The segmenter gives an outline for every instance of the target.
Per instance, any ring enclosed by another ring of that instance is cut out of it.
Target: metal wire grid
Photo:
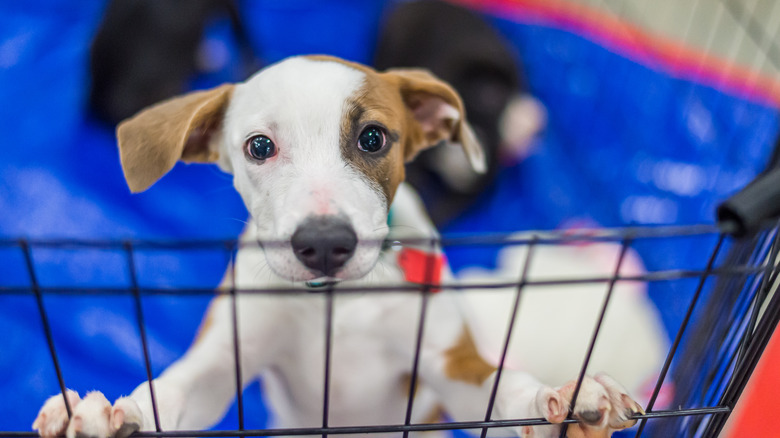
[[[671,36],[689,45],[701,48],[706,53],[721,57],[744,65],[756,73],[763,72],[771,76],[780,70],[780,27],[773,18],[777,11],[778,3],[771,0],[694,0],[683,5],[672,1],[661,3],[651,1],[583,0],[573,2],[596,7],[625,22],[634,23],[653,33],[665,34],[669,32],[668,23],[674,23],[678,25]],[[732,41],[724,47],[718,43],[718,38],[727,37]],[[681,15],[688,18],[681,22],[672,20],[672,15]],[[661,8],[658,14],[649,13],[651,8]],[[736,27],[728,26],[731,21]]]
[[[328,425],[329,399],[329,379],[331,367],[333,297],[337,294],[364,293],[367,289],[344,286],[326,288],[325,342],[323,418],[321,427],[256,430],[245,430],[242,396],[240,356],[236,315],[236,295],[241,294],[311,294],[311,289],[228,289],[232,304],[235,381],[238,410],[238,430],[170,431],[160,429],[142,302],[143,297],[163,294],[186,295],[213,293],[213,288],[149,288],[139,285],[134,254],[136,250],[167,250],[222,249],[232,261],[237,249],[247,243],[232,241],[186,242],[114,241],[38,240],[0,241],[0,248],[18,248],[23,254],[30,281],[29,287],[0,287],[0,294],[30,294],[36,299],[46,340],[61,391],[67,388],[59,362],[44,299],[48,294],[129,294],[134,298],[136,318],[143,350],[147,379],[150,386],[156,430],[136,433],[140,437],[176,437],[297,436],[343,434],[399,433],[406,437],[410,432],[463,429],[479,430],[485,438],[491,428],[549,424],[542,418],[531,418],[499,421],[490,419],[517,313],[526,287],[601,283],[606,285],[607,291],[584,358],[572,402],[573,408],[616,283],[620,281],[665,282],[683,279],[698,279],[698,283],[662,368],[644,415],[634,416],[640,422],[634,436],[716,436],[731,412],[780,316],[780,299],[771,292],[778,279],[778,227],[773,227],[748,240],[733,240],[713,226],[678,226],[674,227],[632,228],[592,231],[585,235],[558,233],[533,233],[521,238],[498,235],[466,236],[436,240],[405,241],[401,244],[440,245],[444,247],[498,245],[526,245],[529,249],[519,279],[514,283],[477,285],[433,284],[378,285],[369,291],[375,293],[399,292],[419,294],[422,304],[418,321],[414,360],[412,364],[409,396],[404,424],[336,427]],[[483,421],[413,424],[411,418],[418,373],[420,347],[424,336],[427,302],[434,287],[438,290],[515,287],[515,297],[496,377]],[[126,255],[131,284],[125,288],[41,287],[33,259],[33,251],[38,248],[57,249],[121,249]],[[560,245],[575,242],[617,242],[622,247],[612,275],[570,279],[530,280],[527,275],[537,245]],[[706,265],[700,269],[673,269],[628,276],[620,275],[620,268],[627,250],[637,241],[669,239],[687,236],[704,236],[716,241],[707,256]],[[675,374],[679,382],[694,381],[683,394],[688,400],[675,410],[655,410],[654,406],[676,356],[686,360],[676,360]],[[0,431],[0,437],[34,437],[37,433],[25,431]],[[698,318],[694,316],[714,309],[718,318]],[[651,422],[666,419],[659,428],[645,429]],[[685,335],[689,349],[678,355]],[[432,278],[433,263],[427,263],[428,280]],[[704,287],[711,278],[716,280],[716,288]],[[560,435],[565,436],[565,426],[577,420],[568,418]],[[727,246],[731,247],[725,260],[719,262]],[[228,274],[235,279],[235,271],[231,262]],[[707,322],[719,323],[717,331]],[[68,415],[73,411],[65,398]],[[693,320],[701,326],[689,329]],[[733,298],[724,301],[723,294]]]
[[[698,310],[700,323],[693,329],[678,362],[675,372],[679,393],[673,405],[700,406],[716,404],[733,407],[745,386],[780,318],[780,301],[775,295],[778,283],[777,261],[780,238],[775,228],[734,244],[724,264],[733,265],[741,264],[775,266],[772,270],[718,278],[708,300]],[[727,420],[727,416],[714,416],[709,418],[690,419],[685,421],[669,422],[659,425],[663,436],[716,436]]]

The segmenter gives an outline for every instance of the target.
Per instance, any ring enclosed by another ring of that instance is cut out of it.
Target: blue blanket
[[[549,123],[527,160],[505,166],[481,202],[449,226],[446,232],[505,231],[555,228],[574,223],[608,226],[711,223],[715,204],[745,184],[763,168],[778,129],[777,109],[669,75],[661,66],[646,66],[567,30],[550,25],[520,23],[504,18],[488,17],[516,48],[532,91],[549,109]],[[39,238],[136,239],[217,239],[237,237],[247,214],[228,177],[213,166],[180,164],[149,191],[131,196],[121,174],[113,129],[92,119],[85,108],[88,85],[88,48],[106,4],[93,1],[30,0],[0,2],[0,239]],[[44,299],[66,385],[82,393],[99,388],[110,400],[127,393],[146,377],[131,296],[94,296],[52,294]],[[385,3],[342,0],[244,1],[239,6],[253,46],[267,63],[301,53],[326,53],[369,63]],[[29,293],[0,294],[0,380],[0,430],[27,430],[45,398],[59,391],[34,296]],[[130,284],[126,254],[120,249],[60,250],[33,247],[34,274],[41,286],[99,286],[123,288]],[[182,354],[195,332],[210,296],[163,296],[143,299],[154,375]],[[219,283],[227,262],[225,251],[138,251],[135,255],[140,283],[152,287],[188,286],[210,288]],[[649,270],[703,266],[713,241],[709,238],[636,245]],[[669,332],[675,331],[694,288],[685,281],[651,285],[651,295],[661,309]],[[26,287],[32,284],[22,251],[17,245],[0,246],[0,287]],[[246,391],[247,428],[261,428],[266,422],[256,383]],[[467,257],[451,257],[454,267],[494,264],[494,250],[486,249]],[[236,78],[229,67],[193,80],[193,87],[205,87]],[[236,52],[225,24],[217,20],[206,36]],[[219,427],[236,427],[235,407]]]

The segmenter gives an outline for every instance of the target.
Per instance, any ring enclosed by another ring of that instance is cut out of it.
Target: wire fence
[[[134,301],[135,319],[143,350],[145,369],[154,413],[155,431],[138,432],[135,436],[164,437],[306,436],[311,435],[396,433],[406,437],[412,432],[462,429],[489,436],[490,429],[548,424],[543,418],[492,420],[494,405],[523,291],[532,286],[558,286],[584,284],[604,284],[606,291],[579,373],[571,404],[573,410],[616,283],[627,281],[650,284],[692,279],[696,285],[658,376],[644,414],[634,416],[638,423],[633,436],[717,436],[731,413],[780,316],[780,301],[774,293],[778,277],[778,228],[773,225],[750,237],[736,240],[714,226],[681,226],[590,230],[584,233],[559,232],[531,233],[522,236],[494,235],[473,235],[445,238],[386,242],[386,247],[427,244],[432,250],[439,245],[446,249],[481,246],[522,246],[529,249],[517,281],[497,284],[425,283],[381,284],[369,288],[338,285],[319,289],[318,296],[326,296],[324,337],[325,341],[323,418],[321,427],[286,429],[246,430],[241,385],[244,374],[240,361],[239,327],[236,321],[236,297],[243,294],[311,294],[312,290],[304,287],[244,289],[232,286],[218,290],[230,297],[232,304],[233,359],[239,427],[235,430],[189,431],[162,430],[160,423],[142,301],[146,297],[161,295],[189,296],[215,293],[212,288],[144,287],[138,279],[136,251],[172,250],[185,252],[200,249],[222,250],[228,260],[234,261],[237,250],[257,242],[221,241],[186,242],[43,240],[0,241],[0,248],[19,250],[23,255],[30,284],[23,286],[0,286],[0,294],[32,295],[36,300],[45,337],[60,389],[64,395],[67,385],[61,368],[44,298],[48,295],[131,295]],[[332,367],[334,297],[338,294],[367,293],[416,293],[422,300],[416,330],[414,360],[410,367],[409,395],[404,424],[357,426],[333,426],[329,424],[330,378]],[[426,423],[412,423],[412,413],[418,381],[420,353],[426,330],[427,303],[431,294],[446,290],[511,288],[515,294],[495,380],[483,421]],[[42,287],[33,254],[42,249],[72,251],[106,249],[123,251],[130,280],[127,287]],[[621,246],[612,274],[537,280],[529,278],[528,273],[537,247],[587,243],[612,242]],[[709,250],[702,249],[702,267],[694,269],[669,269],[630,275],[620,274],[627,251],[640,241],[662,242],[682,237],[703,237],[714,243]],[[663,384],[671,379],[679,384],[674,409],[654,410]],[[37,433],[25,431],[0,431],[0,436],[33,437]],[[228,274],[235,286],[235,263],[230,263]],[[577,421],[570,416],[564,423],[560,436],[565,436],[567,425]],[[426,263],[427,279],[433,278],[433,263]],[[65,401],[69,417],[73,410]]]

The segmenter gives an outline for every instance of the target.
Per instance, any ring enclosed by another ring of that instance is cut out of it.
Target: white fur
[[[377,186],[346,164],[339,149],[339,131],[346,101],[362,84],[363,73],[337,62],[294,58],[268,68],[236,88],[225,117],[221,139],[215,142],[220,151],[220,166],[234,174],[234,183],[252,215],[236,258],[235,283],[223,286],[244,289],[299,287],[313,276],[294,258],[288,241],[299,223],[311,214],[338,214],[348,218],[363,244],[339,274],[344,280],[338,287],[369,288],[374,285],[403,284],[395,252],[381,252],[376,241],[385,237],[388,206]],[[404,376],[411,372],[421,303],[420,293],[337,293],[333,296],[333,335],[329,426],[403,424],[407,395]],[[236,296],[243,385],[260,376],[264,377],[265,395],[274,412],[273,424],[278,427],[320,426],[322,418],[327,294],[293,293],[269,295],[246,292]],[[233,356],[232,302],[229,295],[214,299],[201,335],[188,352],[153,381],[162,430],[194,430],[208,427],[219,421],[236,392]],[[419,368],[420,385],[412,420],[419,423],[437,402],[457,421],[483,420],[496,372],[477,385],[447,375],[448,352],[465,331],[457,292],[440,292],[429,297]],[[81,435],[123,437],[137,429],[155,429],[148,383],[142,383],[128,397],[117,400],[109,414],[103,396],[91,394],[77,405]],[[568,405],[558,390],[542,384],[529,373],[505,370],[493,414],[493,419],[544,418],[562,422]],[[415,197],[402,187],[397,196],[396,224],[405,237],[431,237],[436,235]],[[58,395],[45,403],[34,425],[45,437],[60,434],[65,423],[62,398]],[[616,402],[612,408],[620,415],[633,406],[623,402],[624,390],[588,379],[580,396],[577,413],[607,392]],[[267,135],[278,145],[278,155],[261,164],[245,159],[243,148],[246,139],[253,134]],[[555,435],[557,425],[536,430],[535,438]],[[259,248],[257,240],[273,240],[280,243]],[[443,282],[453,281],[445,266]],[[530,429],[504,431],[527,434]]]
[[[607,281],[572,285],[527,286],[523,289],[518,313],[507,358],[507,366],[528,372],[550,385],[561,384],[579,372],[608,289]],[[657,310],[646,294],[646,283],[621,281],[615,283],[607,310],[589,365],[590,369],[608,373],[619,381],[641,401],[646,402],[643,391],[649,382],[654,383],[668,350],[668,342]],[[527,281],[551,281],[573,279],[600,278],[608,279],[613,275],[620,251],[620,245],[602,242],[583,245],[535,245]],[[472,290],[462,295],[468,304],[466,314],[482,354],[496,364],[500,356],[517,290],[517,288]],[[501,250],[496,270],[471,268],[460,273],[461,281],[471,284],[509,283],[518,281],[528,253],[528,246],[514,246]],[[645,271],[638,254],[629,248],[622,263],[620,275],[627,277],[642,275]],[[528,234],[515,236],[530,238]]]

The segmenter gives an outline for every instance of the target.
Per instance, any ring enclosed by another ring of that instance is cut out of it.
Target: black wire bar
[[[236,252],[234,246],[228,242],[226,247],[229,257],[230,290],[231,302],[232,326],[233,350],[235,373],[236,393],[238,416],[238,426],[239,430],[245,430],[244,415],[243,392],[243,383],[240,348],[240,340],[238,324],[237,298],[236,277]]]
[[[746,343],[746,347],[739,359],[726,388],[720,400],[728,406],[735,406],[738,399],[744,389],[758,362],[764,349],[780,321],[780,294],[775,290],[768,303],[762,317],[757,320],[751,337]],[[712,418],[705,431],[705,436],[715,436],[721,430],[728,418],[730,411]],[[777,287],[776,276],[765,285],[768,290]],[[774,272],[778,270],[775,250],[773,255],[769,261],[774,264]]]
[[[243,431],[233,430],[214,430],[210,431],[192,430],[176,430],[157,432],[136,432],[130,436],[137,438],[187,438],[195,436],[207,438],[235,438],[245,436],[303,436],[327,434],[363,434],[408,432],[440,431],[464,429],[499,428],[547,425],[551,424],[542,418],[534,418],[518,420],[493,420],[489,422],[477,421],[442,423],[425,423],[406,425],[343,426],[323,428],[295,428],[247,430]],[[634,419],[647,419],[685,417],[705,415],[719,415],[731,410],[726,406],[717,406],[713,407],[661,411],[630,417]],[[19,438],[35,438],[39,436],[36,432],[22,432],[10,431],[0,433],[0,437]],[[576,423],[576,420],[566,419],[563,423]]]
[[[710,375],[708,379],[710,381],[708,390],[704,397],[707,403],[714,403],[713,398],[717,395],[719,391],[723,390],[724,380],[730,376],[738,363],[738,359],[743,353],[738,352],[740,345],[743,345],[747,334],[749,321],[749,315],[743,302],[742,308],[735,311],[732,315],[734,321],[724,340],[720,351],[714,364],[711,368]],[[754,301],[756,298],[755,293],[751,299],[746,301]]]
[[[753,332],[758,314],[766,295],[764,291],[768,288],[770,275],[777,271],[777,266],[766,263],[767,269],[755,277],[747,280],[727,320],[733,321],[723,340],[716,360],[710,371],[708,389],[703,399],[705,403],[716,403],[715,398],[719,399],[718,394],[723,394],[729,383],[728,379],[732,376],[740,363]],[[767,260],[774,260],[778,251],[777,241],[780,236],[776,233],[773,239],[770,235],[762,239],[766,244],[754,251],[751,263],[758,265]]]
[[[598,337],[608,305],[611,299],[617,279],[630,244],[630,240],[626,240],[621,243],[621,248],[612,279],[610,280],[596,324],[577,380],[570,404],[568,417],[572,418],[575,408],[577,399]],[[564,424],[561,429],[560,438],[565,438],[568,424]]]
[[[704,400],[700,389],[718,370],[710,367],[709,372],[703,372],[702,367],[725,354],[719,347],[720,340],[729,329],[727,325],[734,317],[740,306],[744,312],[744,304],[735,305],[735,301],[740,301],[733,295],[743,289],[749,278],[746,274],[719,278],[707,300],[699,310],[703,315],[693,331],[689,332],[690,339],[677,357],[678,362],[673,370],[676,378],[675,384],[676,404],[680,406],[703,406]],[[731,246],[722,264],[731,266],[743,263],[756,264],[756,259],[751,256],[754,252],[755,242],[742,240]],[[665,422],[653,431],[661,436],[674,436],[678,432],[670,422]],[[718,321],[729,321],[723,324]],[[703,340],[717,340],[701,342]]]
[[[333,305],[334,295],[332,285],[328,285],[326,292],[325,320],[326,318],[325,336],[324,378],[323,391],[323,417],[322,422],[323,426],[323,430],[327,430],[328,426],[330,395],[330,386],[332,343],[333,313]],[[322,438],[327,438],[328,432],[322,431]]]
[[[443,247],[462,246],[526,245],[533,241],[539,244],[556,244],[580,242],[618,242],[629,237],[634,240],[657,238],[710,235],[722,232],[727,233],[733,230],[722,229],[712,224],[697,224],[691,225],[641,226],[613,228],[600,228],[576,230],[528,231],[519,235],[515,233],[458,233],[442,237],[439,242]],[[150,240],[138,239],[120,240],[78,239],[0,239],[0,247],[19,247],[21,242],[26,242],[31,247],[62,249],[74,249],[85,248],[111,250],[123,250],[125,242],[130,242],[135,250],[184,250],[209,249],[222,250],[227,242],[231,242],[237,248],[259,248],[261,243],[254,241],[242,241],[234,239],[190,240]],[[431,238],[406,238],[395,240],[403,244],[427,245]],[[775,225],[775,220],[766,223],[766,229]],[[281,243],[281,241],[263,241],[267,243]]]
[[[726,237],[726,234],[720,234],[719,238],[710,256],[705,269],[702,273],[696,290],[692,298],[683,320],[670,349],[658,378],[650,399],[645,409],[646,412],[652,412],[652,409],[657,399],[666,376],[670,368],[672,360],[680,343],[700,296],[706,282],[710,276],[717,257],[722,247]],[[641,419],[635,438],[640,437],[646,425],[646,419]]]
[[[434,260],[437,239],[429,239],[429,256],[426,257],[424,283],[420,290],[421,294],[421,304],[415,343],[415,351],[412,366],[412,372],[410,378],[408,398],[404,424],[408,426],[411,422],[414,401],[417,388],[417,383],[419,372],[419,367],[420,355],[424,333],[427,310],[430,293],[432,289],[430,285],[433,281]],[[408,438],[409,431],[403,431],[403,438]]]
[[[728,347],[721,349],[718,359],[713,368],[714,372],[725,369],[725,371],[718,374],[710,385],[710,392],[715,391],[722,387],[726,378],[730,376],[732,371],[741,360],[754,330],[759,311],[768,291],[769,281],[773,273],[777,271],[777,266],[765,261],[775,260],[779,248],[780,234],[775,233],[774,238],[768,233],[766,237],[762,239],[765,243],[759,248],[754,251],[750,264],[766,266],[764,270],[751,279],[747,279],[728,319],[733,322],[721,344]]]
[[[493,409],[506,358],[519,308],[522,292],[525,286],[535,245],[532,242],[528,247],[517,288],[505,339],[495,378],[491,392],[485,417],[485,422],[490,422]],[[488,430],[487,426],[481,430],[481,438],[486,438]]]
[[[128,270],[130,277],[131,289],[133,293],[137,322],[143,350],[145,368],[148,382],[153,413],[156,432],[161,432],[158,407],[153,384],[153,375],[149,351],[142,304],[141,295],[139,291],[139,285],[135,263],[133,247],[131,242],[125,242],[123,245],[127,255],[128,265]]]
[[[68,418],[72,418],[72,410],[67,395],[67,390],[62,373],[55,347],[49,319],[46,312],[43,300],[43,295],[36,275],[30,247],[26,241],[22,240],[19,244],[23,252],[27,270],[30,278],[31,286],[35,296],[41,319],[43,329],[52,359],[53,364],[64,402]]]
[[[776,227],[774,239],[771,239],[772,244],[767,264],[773,268],[772,271],[763,274],[761,285],[756,293],[753,301],[746,333],[743,337],[737,355],[738,358],[742,358],[749,343],[751,341],[761,308],[764,301],[770,292],[772,285],[770,280],[774,273],[778,272],[776,262],[780,248],[780,233]]]
[[[669,269],[642,274],[612,277],[608,276],[561,279],[527,280],[526,286],[556,286],[601,283],[608,283],[614,279],[618,281],[645,282],[673,281],[691,278],[698,278],[703,274],[702,270]],[[132,290],[126,288],[108,287],[44,287],[38,286],[38,290],[44,294],[59,295],[120,295],[133,294]],[[138,292],[143,295],[170,295],[183,296],[201,295],[214,296],[215,288],[183,287],[165,288],[139,287]],[[502,283],[476,283],[422,284],[429,287],[443,290],[494,289],[516,288],[517,282],[506,282]],[[314,293],[318,291],[304,287],[291,287],[287,288],[238,288],[237,292],[243,294],[260,294],[275,295],[308,294]],[[744,266],[712,268],[708,275],[712,277],[754,274],[767,270],[767,266]],[[419,293],[421,284],[413,285],[398,283],[371,286],[371,292],[384,293],[388,292]],[[32,287],[18,286],[0,286],[0,294],[36,294]],[[334,287],[339,294],[366,293],[366,286],[355,286],[339,285]]]

